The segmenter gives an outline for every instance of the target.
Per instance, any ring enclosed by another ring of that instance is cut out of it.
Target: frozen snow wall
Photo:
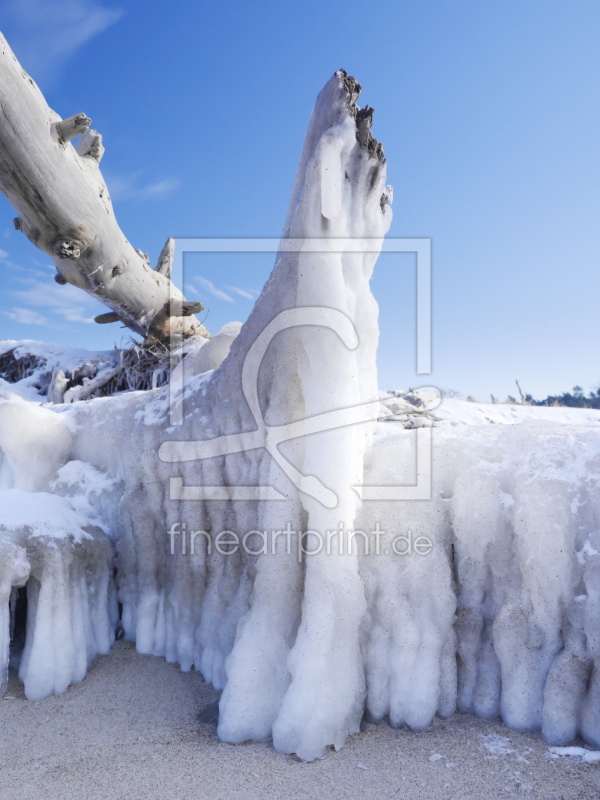
[[[392,724],[425,729],[436,713],[442,717],[469,710],[486,719],[500,716],[508,726],[520,730],[540,730],[552,744],[567,744],[578,734],[596,746],[600,743],[600,702],[599,617],[600,565],[599,515],[600,445],[596,428],[531,421],[517,425],[433,429],[432,499],[362,507],[363,527],[377,519],[387,534],[381,539],[381,550],[392,552],[394,538],[426,536],[433,546],[425,557],[364,557],[361,564],[369,608],[365,622],[364,657],[367,674],[367,711],[374,720],[387,716]],[[408,484],[414,480],[414,443],[408,430],[381,437],[369,455],[366,470],[373,485]],[[396,549],[406,550],[403,539]]]
[[[61,693],[71,684],[82,680],[90,663],[98,653],[107,653],[114,639],[117,618],[116,597],[113,581],[113,549],[99,515],[101,495],[114,484],[97,473],[89,464],[79,464],[69,461],[72,439],[69,429],[58,415],[13,396],[0,399],[0,695],[6,691],[11,639],[14,632],[17,590],[26,587],[27,605],[26,635],[23,652],[12,654],[28,699],[36,700],[53,693]]]
[[[552,743],[566,743],[578,733],[600,745],[598,487],[600,452],[596,430],[583,427],[529,424],[481,429],[434,428],[431,500],[362,502],[351,486],[415,483],[415,432],[369,421],[376,397],[377,310],[368,281],[391,214],[382,150],[369,134],[370,111],[356,109],[357,84],[339,71],[320,94],[310,122],[279,255],[263,293],[221,365],[202,348],[184,361],[190,375],[170,400],[183,399],[183,425],[171,425],[167,389],[75,404],[57,416],[66,446],[48,448],[56,463],[26,491],[59,494],[53,473],[60,471],[69,502],[81,516],[95,513],[114,537],[123,628],[139,649],[197,669],[222,692],[218,734],[229,742],[272,737],[275,748],[311,760],[359,729],[362,714],[423,730],[435,716],[470,710],[484,717],[499,715],[513,728],[540,728]],[[261,533],[287,530],[315,532],[304,541],[307,549],[330,530],[379,530],[379,555],[357,535],[352,552],[335,537],[330,548],[298,559],[297,539],[288,553],[286,536],[269,537],[265,553]],[[366,410],[361,423],[314,430],[325,413],[359,407]],[[11,464],[1,475],[29,474],[18,445],[10,457],[7,433],[0,442]],[[230,530],[248,545],[228,555],[216,548],[217,537]],[[406,542],[422,536],[432,545],[405,555]],[[252,499],[248,492],[260,485],[279,499]],[[348,236],[370,243],[368,247],[338,246]],[[281,426],[293,425],[295,437],[280,441]],[[78,472],[96,476],[77,486]]]

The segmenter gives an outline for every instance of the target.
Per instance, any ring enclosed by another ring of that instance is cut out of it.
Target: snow
[[[312,417],[382,400],[376,384],[377,308],[368,283],[392,211],[379,203],[385,188],[385,167],[360,148],[338,75],[320,94],[309,128],[279,255],[271,276],[245,325],[229,327],[189,356],[170,387],[57,406],[31,401],[29,384],[0,396],[0,499],[7,535],[0,571],[0,608],[7,609],[13,588],[26,582],[32,611],[21,670],[28,697],[38,698],[82,679],[92,657],[110,646],[117,622],[112,584],[112,539],[124,633],[139,650],[197,670],[221,693],[218,735],[228,742],[272,738],[274,749],[310,760],[323,757],[359,730],[363,715],[420,731],[457,710],[501,719],[515,730],[540,730],[551,745],[567,745],[577,737],[600,746],[600,447],[597,411],[476,404],[447,399],[433,409],[434,392],[423,392],[434,416],[430,500],[362,500],[352,486],[414,485],[418,430],[405,429],[403,421],[370,421],[311,433]],[[240,548],[231,555],[212,547],[220,533],[282,532],[288,526],[295,532],[313,531],[312,542],[331,531],[380,531],[378,554],[357,537],[352,550],[336,535],[330,548],[306,556],[279,536],[264,555]],[[253,449],[215,450],[210,458],[196,457],[208,440],[251,434]],[[275,490],[279,500],[233,499],[233,489],[261,486]],[[171,479],[194,494],[222,488],[221,499],[171,499]],[[263,360],[253,363],[256,342],[283,316],[292,322],[267,341]],[[171,546],[169,530],[200,532],[195,549]],[[326,239],[319,253],[285,249],[286,240]],[[353,235],[376,246],[337,250],[326,242]],[[396,541],[429,541],[427,553],[398,554]],[[0,617],[0,657],[7,654],[9,619]],[[169,399],[183,402],[183,425],[171,421]],[[293,423],[296,437],[273,444],[276,431]],[[508,741],[483,744],[490,753],[509,752]],[[31,561],[28,549],[39,544],[39,556]],[[248,365],[256,367],[255,382],[248,382]],[[395,396],[398,418],[408,415]],[[320,503],[334,492],[337,503]]]
[[[90,365],[99,378],[110,373],[118,365],[119,359],[117,351],[93,352],[67,346],[28,340],[24,341],[0,340],[0,357],[12,351],[16,360],[34,359],[38,362],[30,375],[15,383],[9,383],[0,376],[0,397],[10,394],[16,394],[27,400],[40,403],[46,396],[55,370],[59,369],[72,375],[78,370]],[[77,399],[77,392],[74,393],[73,399]]]
[[[443,425],[459,426],[463,425],[468,426],[487,424],[516,424],[532,420],[543,420],[554,423],[580,425],[600,426],[600,410],[579,408],[534,406],[510,404],[490,404],[465,401],[452,398],[444,398],[441,403],[435,410],[435,415],[441,419]]]
[[[509,738],[494,734],[482,735],[481,736],[483,747],[489,752],[496,756],[501,755],[508,755],[516,753],[515,748],[511,746],[511,742]]]
[[[2,518],[0,522],[0,530],[4,532],[20,528],[28,528],[28,537],[64,538],[66,531],[70,531],[74,541],[80,543],[83,538],[90,538],[82,529],[87,523],[75,510],[71,504],[52,494],[23,492],[22,490],[13,489],[0,492],[0,506],[2,510]]]
[[[568,756],[576,758],[585,763],[591,763],[600,762],[600,751],[590,751],[581,747],[572,746],[568,747],[550,747],[548,750],[552,757]]]

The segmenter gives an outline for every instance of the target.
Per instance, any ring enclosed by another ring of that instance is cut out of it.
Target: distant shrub
[[[559,395],[551,395],[541,400],[537,400],[526,394],[526,399],[534,406],[558,406],[580,408],[600,409],[600,389],[593,392],[589,392],[587,397],[580,386],[574,386],[571,392],[566,392]]]

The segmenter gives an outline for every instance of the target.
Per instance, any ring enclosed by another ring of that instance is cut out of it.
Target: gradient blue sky
[[[134,245],[149,253],[153,264],[167,236],[271,237],[280,233],[308,118],[317,92],[335,70],[343,66],[365,87],[359,103],[376,107],[374,133],[385,144],[389,181],[395,188],[393,236],[432,237],[434,259],[433,374],[424,378],[415,375],[415,279],[412,259],[384,256],[378,265],[372,288],[381,306],[380,387],[434,384],[483,399],[515,393],[514,379],[537,397],[581,384],[586,390],[599,385],[600,175],[600,4],[595,0],[506,0],[502,2],[422,0],[360,2],[157,2],[150,0],[11,0],[0,2],[0,25],[20,60],[44,91],[50,105],[64,117],[84,110],[102,134],[107,151],[102,164],[120,224]],[[129,337],[118,325],[96,326],[89,319],[103,309],[75,288],[55,285],[48,260],[12,228],[12,208],[0,197],[1,298],[0,338],[32,338],[102,349],[125,343]],[[202,297],[209,311],[206,323],[212,331],[228,320],[245,318],[271,267],[271,258],[216,255],[188,259],[189,295]]]

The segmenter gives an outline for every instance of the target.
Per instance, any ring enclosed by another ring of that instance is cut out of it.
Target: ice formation
[[[0,425],[3,452],[0,460],[0,695],[6,690],[11,639],[14,629],[18,588],[27,587],[27,633],[24,651],[20,655],[19,676],[29,700],[41,699],[51,693],[59,693],[83,679],[92,660],[98,653],[107,653],[114,640],[118,614],[113,576],[113,548],[100,516],[103,496],[115,485],[89,465],[71,461],[60,467],[67,455],[69,434],[52,413],[17,400],[2,405]],[[33,458],[30,447],[37,451]]]
[[[565,745],[579,733],[591,744],[600,745],[600,448],[594,419],[580,425],[531,420],[511,425],[452,425],[446,417],[432,429],[431,500],[362,500],[354,487],[414,484],[417,432],[367,413],[361,423],[314,431],[313,422],[329,412],[378,406],[375,354],[378,339],[377,308],[368,282],[391,216],[382,150],[369,134],[370,111],[355,108],[358,85],[339,71],[320,94],[312,116],[275,268],[245,325],[229,328],[186,358],[172,387],[44,408],[1,390],[0,410],[1,566],[0,665],[7,663],[11,592],[26,582],[33,601],[21,671],[30,697],[40,697],[81,679],[92,656],[110,647],[116,623],[108,534],[116,551],[116,582],[124,633],[140,650],[200,671],[221,693],[218,733],[226,741],[272,738],[275,749],[309,760],[320,757],[358,730],[363,716],[420,729],[459,710],[502,719],[514,729],[541,729],[551,744]],[[251,448],[216,450],[211,458],[199,458],[204,441],[247,433]],[[268,343],[250,392],[247,366],[264,331],[279,330]],[[330,546],[299,558],[297,534],[289,551],[286,535],[262,537],[287,530],[308,533],[304,548],[313,551],[320,535]],[[221,533],[233,532],[248,545],[228,555],[215,547]],[[236,499],[236,488],[264,486],[276,499]],[[183,424],[173,424],[170,410],[183,402]],[[277,441],[281,426],[294,424],[295,437]],[[326,532],[366,531],[351,540]],[[338,243],[347,236],[359,241],[357,247]],[[286,245],[291,241],[305,242],[298,251]]]

